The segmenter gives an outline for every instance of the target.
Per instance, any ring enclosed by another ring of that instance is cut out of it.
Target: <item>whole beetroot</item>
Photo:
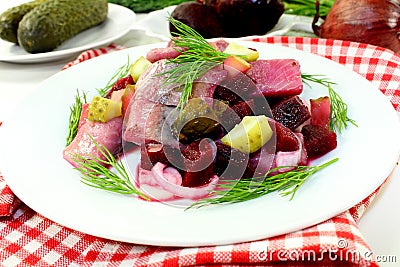
[[[266,33],[274,27],[283,13],[284,11],[284,6],[281,0],[260,0],[256,1],[252,0],[206,0],[205,4],[215,9],[217,13],[220,17],[223,24],[224,37],[237,37],[251,35],[262,35]]]
[[[206,38],[223,37],[237,37],[253,35],[263,35],[273,28],[277,23],[284,11],[284,6],[281,0],[197,0],[197,2],[188,2],[178,5],[171,15],[175,19],[180,21],[190,26]],[[174,32],[174,28],[170,23],[170,33]]]

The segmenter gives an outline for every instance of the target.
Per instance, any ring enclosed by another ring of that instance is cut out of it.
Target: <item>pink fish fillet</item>
[[[63,150],[63,157],[70,163],[75,167],[77,167],[77,163],[73,159],[76,153],[77,154],[85,158],[90,158],[97,157],[101,159],[104,159],[100,152],[93,141],[94,141],[98,144],[105,146],[112,154],[116,154],[121,150],[122,136],[122,117],[117,117],[105,123],[95,122],[88,121],[82,125],[79,129],[77,134],[73,141]]]
[[[297,95],[301,93],[303,89],[303,85],[301,75],[300,65],[298,61],[293,59],[272,59],[270,60],[258,60],[251,63],[252,67],[247,73],[247,74],[255,83],[257,87],[265,97],[285,97]]]

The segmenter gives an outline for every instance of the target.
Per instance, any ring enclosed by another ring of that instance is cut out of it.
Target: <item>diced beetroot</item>
[[[146,170],[151,170],[155,163],[160,162],[164,164],[168,164],[168,161],[164,153],[164,147],[161,143],[155,142],[149,142],[146,144],[142,144],[141,147],[141,168],[142,168]]]
[[[191,187],[201,186],[209,183],[210,179],[213,177],[214,156],[217,150],[212,145],[203,139],[198,141],[193,142],[184,149],[182,153],[185,158],[184,165],[185,166],[183,175],[182,186]]]
[[[141,145],[141,168],[147,170],[151,170],[154,165],[158,162],[162,163],[169,166],[174,165],[182,165],[181,155],[179,149],[176,149],[164,144],[154,141],[147,141]]]
[[[295,134],[288,128],[278,122],[274,123],[276,135],[276,151],[281,151],[285,152],[298,150],[299,146],[298,138],[296,138]]]
[[[233,105],[242,99],[236,94],[236,93],[229,89],[224,86],[217,86],[214,93],[214,98],[220,100],[227,102],[231,107]]]
[[[251,62],[252,68],[246,73],[255,83],[258,89],[267,97],[285,97],[299,95],[303,89],[303,85],[301,77],[300,65],[298,61],[293,59],[274,59],[270,60],[259,60]]]
[[[128,75],[128,76],[118,79],[107,93],[104,97],[106,98],[110,98],[112,93],[119,90],[125,89],[128,84],[134,84],[133,80],[131,75]]]
[[[245,173],[249,159],[249,155],[222,143],[221,141],[214,142],[217,147],[217,151],[216,160],[214,166],[214,172],[223,179],[225,178],[232,179],[237,179],[242,177]]]
[[[309,119],[310,119],[311,115],[308,108],[298,96],[295,96],[288,99],[282,101],[272,107],[272,113],[275,120],[281,123],[288,128],[293,131]]]
[[[318,125],[328,129],[330,121],[330,100],[328,96],[324,96],[326,97],[321,97],[317,99],[311,99],[310,101],[311,117],[311,124],[314,125]]]
[[[324,127],[316,125],[307,125],[302,128],[302,132],[304,139],[304,144],[309,158],[316,158],[321,156],[336,148],[337,146],[337,141],[336,134],[328,129]]]
[[[214,98],[228,102],[230,106],[234,105],[236,102],[249,100],[258,97],[263,96],[253,81],[248,76],[238,71],[231,68],[229,70],[229,75],[216,89],[214,94]]]
[[[243,117],[253,115],[254,103],[253,99],[247,102],[243,101],[238,102],[230,108],[227,108],[222,114],[219,119],[220,122],[223,127],[227,132],[231,130],[236,124],[240,123]]]
[[[240,101],[233,106],[232,109],[240,118],[241,119],[246,116],[250,116],[253,115],[251,106],[255,104],[253,103],[255,102],[249,101],[250,102]]]

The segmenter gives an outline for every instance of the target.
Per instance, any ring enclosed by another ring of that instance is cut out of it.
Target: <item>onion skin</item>
[[[317,26],[316,23],[319,17],[318,6],[317,0],[317,13],[314,19],[313,24],[314,33],[318,36],[323,38],[344,40],[370,44],[390,49],[397,53],[400,53],[400,41],[399,37],[400,27],[400,0],[336,0],[321,26]]]

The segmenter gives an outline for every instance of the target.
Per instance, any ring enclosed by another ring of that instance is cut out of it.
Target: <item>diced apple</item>
[[[248,71],[251,67],[251,66],[252,65],[242,58],[234,55],[230,55],[224,62],[224,65],[232,67],[237,70],[244,73]]]
[[[130,70],[130,74],[132,78],[135,83],[137,82],[140,76],[151,64],[151,62],[145,58],[146,57],[141,56],[131,65]]]
[[[113,91],[111,94],[111,95],[110,99],[114,101],[121,102],[121,98],[124,93],[125,93],[125,89],[120,89],[122,90]],[[129,84],[128,86],[130,86]]]
[[[121,110],[122,106],[122,103],[98,96],[95,96],[90,104],[88,108],[88,118],[90,121],[99,122],[106,122],[114,118],[122,115]]]
[[[264,115],[260,115],[258,116],[245,116],[240,123],[235,126],[230,132],[224,136],[221,140],[224,144],[241,151],[245,153],[251,153],[255,152],[261,148],[265,144],[269,141],[273,133],[268,121],[268,118]]]
[[[125,117],[130,103],[134,95],[135,91],[135,85],[128,85],[125,89],[124,93],[121,98],[122,104],[122,115]]]
[[[231,55],[235,55],[238,56],[242,58],[248,62],[256,61],[259,57],[259,52],[243,46],[238,44],[234,42],[231,42],[223,52]]]

